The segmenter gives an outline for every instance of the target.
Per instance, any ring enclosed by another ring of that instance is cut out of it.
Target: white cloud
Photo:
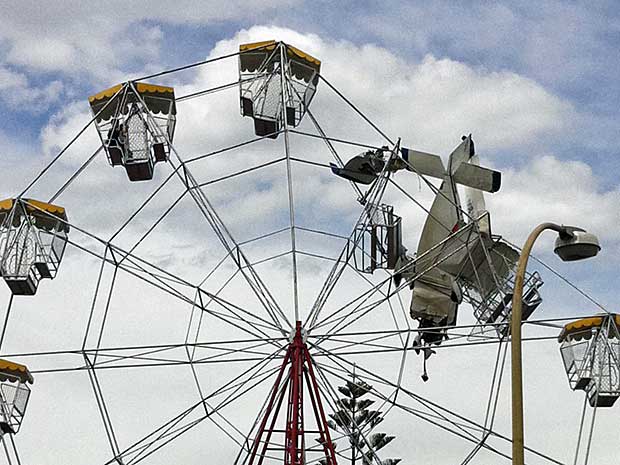
[[[601,188],[599,181],[588,164],[577,160],[561,160],[554,156],[546,155],[529,161],[520,169],[510,169],[505,172],[503,186],[499,193],[488,197],[488,203],[494,212],[493,223],[501,231],[509,231],[514,240],[523,242],[529,232],[536,224],[547,221],[563,224],[580,226],[596,234],[613,249],[617,248],[620,238],[617,229],[620,218],[620,186],[607,190]]]
[[[466,56],[474,62],[484,63],[501,68],[508,66],[550,84],[587,86],[585,76],[593,77],[611,63],[602,57],[611,52],[613,41],[604,33],[617,30],[617,19],[612,2],[601,2],[591,5],[544,0],[535,4],[519,5],[509,2],[482,3],[468,5],[436,0],[431,2],[402,4],[397,1],[387,2],[386,7],[368,16],[354,16],[355,26],[350,33],[358,37],[371,36],[380,40],[389,47],[411,47],[414,52],[426,54],[429,50],[449,56]],[[612,58],[615,66],[617,61]]]
[[[69,0],[55,3],[52,11],[33,1],[21,2],[18,8],[3,8],[3,18],[0,36],[7,50],[6,62],[36,71],[63,73],[68,78],[83,74],[94,78],[98,82],[109,82],[122,78],[121,67],[135,67],[135,63],[157,63],[162,39],[160,27],[150,25],[149,21],[163,24],[208,24],[219,21],[248,18],[266,15],[275,8],[294,4],[292,0],[266,0],[258,2],[224,1],[203,2],[194,0],[176,2],[173,8],[169,2],[157,1],[148,3],[113,1],[107,3],[104,8],[80,1]]]
[[[63,90],[63,83],[57,80],[51,81],[42,87],[38,87],[31,84],[25,74],[13,71],[9,68],[0,65],[0,86],[1,98],[12,110],[17,111],[29,110],[37,113],[41,113],[48,110],[50,105],[59,101]]]

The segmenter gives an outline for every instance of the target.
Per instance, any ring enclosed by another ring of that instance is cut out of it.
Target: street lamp
[[[524,245],[519,258],[515,279],[512,303],[511,334],[512,393],[512,434],[513,442],[512,447],[513,455],[512,461],[513,465],[524,465],[523,403],[522,378],[521,331],[522,307],[522,298],[525,274],[528,260],[531,250],[535,241],[544,230],[552,230],[559,233],[555,242],[554,251],[563,261],[575,261],[595,256],[601,249],[599,242],[595,235],[591,234],[580,228],[568,226],[562,226],[552,223],[542,223],[531,232]]]

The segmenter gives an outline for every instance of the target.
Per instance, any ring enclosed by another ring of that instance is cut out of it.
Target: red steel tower
[[[284,451],[284,465],[306,465],[306,452],[311,450],[318,451],[305,439],[311,435],[318,436],[318,443],[325,456],[324,464],[329,465],[337,465],[335,450],[330,435],[315,373],[313,361],[304,338],[301,322],[297,320],[296,328],[271,391],[268,403],[250,451],[249,465],[262,465],[267,456],[273,457],[272,452]],[[306,391],[311,405],[317,429],[306,430],[304,426],[304,399]],[[287,398],[286,422],[284,429],[278,427],[279,413],[285,398]],[[284,444],[277,444],[271,439],[274,433],[284,433]]]

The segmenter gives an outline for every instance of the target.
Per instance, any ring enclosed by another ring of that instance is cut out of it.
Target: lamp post
[[[546,230],[552,230],[559,233],[555,242],[554,251],[563,261],[574,261],[595,256],[600,250],[598,239],[592,234],[586,232],[582,229],[568,226],[562,226],[552,223],[542,223],[531,232],[524,245],[519,258],[515,279],[512,302],[511,335],[512,395],[512,461],[513,465],[524,465],[523,401],[522,380],[521,326],[522,312],[522,298],[526,268],[529,256],[534,243],[540,234]]]

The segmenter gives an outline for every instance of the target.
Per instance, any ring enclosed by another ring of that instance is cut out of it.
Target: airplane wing
[[[471,286],[478,290],[480,296],[484,298],[488,296],[499,287],[504,286],[511,270],[515,267],[519,257],[519,252],[504,242],[500,241],[493,243],[490,238],[485,239],[472,249],[470,255],[471,258],[466,261],[460,274],[460,278],[464,280]],[[482,246],[483,242],[487,249],[488,257]]]

